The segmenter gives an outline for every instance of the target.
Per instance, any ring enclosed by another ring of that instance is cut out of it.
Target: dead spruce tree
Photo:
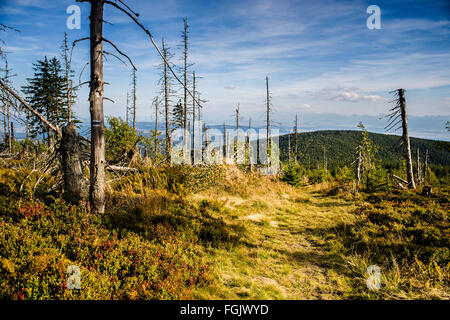
[[[294,151],[295,153],[294,160],[296,164],[298,161],[298,149],[299,145],[298,134],[298,117],[296,113],[294,127],[295,145]]]
[[[271,148],[270,129],[270,114],[272,110],[271,105],[271,100],[270,102],[271,97],[269,89],[269,83],[268,76],[266,76],[266,140],[267,138],[266,143],[267,165],[269,168],[270,164],[271,153],[270,146]]]
[[[201,100],[196,98],[188,88],[187,85],[187,66],[186,71],[185,83],[179,78],[167,60],[167,59],[157,45],[150,31],[141,24],[138,19],[139,14],[135,12],[121,0],[119,2],[115,2],[107,0],[77,0],[77,2],[89,2],[91,5],[91,43],[93,38],[92,35],[96,35],[98,42],[95,46],[102,50],[102,42],[105,41],[112,45],[117,52],[128,59],[134,69],[136,69],[133,64],[130,58],[119,50],[112,42],[104,38],[102,34],[103,10],[103,5],[109,5],[119,10],[125,14],[138,26],[147,34],[152,44],[161,58],[163,59],[168,72],[170,72],[176,81],[182,85],[185,91],[192,99],[196,99],[196,103],[199,108],[203,107],[200,102]],[[101,82],[99,79],[95,80],[101,84],[101,96],[103,96],[103,74],[101,74]],[[103,118],[102,116],[102,121],[100,126],[103,132],[104,131]],[[185,41],[186,48],[186,67],[187,65],[187,41]],[[104,136],[103,138],[103,161],[104,159]],[[97,67],[103,64],[97,61],[96,64]],[[103,116],[103,108],[101,108],[101,113]],[[93,166],[97,166],[97,161]],[[104,169],[103,171],[103,181],[104,179]],[[187,19],[185,22],[187,28]],[[101,198],[99,193],[98,199]],[[90,83],[93,83],[92,78]],[[92,47],[91,49],[91,56],[92,54]],[[187,101],[187,95],[186,97],[186,103]]]
[[[132,90],[133,100],[132,105],[133,123],[133,129],[136,129],[136,69],[133,69],[132,72]]]
[[[77,2],[90,2],[90,37],[76,40],[79,41],[90,39],[90,79],[89,83],[90,87],[89,97],[90,107],[91,129],[91,145],[90,168],[90,186],[89,195],[91,207],[94,213],[104,213],[105,205],[105,189],[106,185],[105,168],[106,164],[105,153],[104,120],[103,99],[109,99],[104,96],[103,61],[104,52],[103,47],[103,42],[107,42],[121,55],[127,58],[135,71],[136,69],[129,57],[119,50],[115,44],[103,37],[103,25],[104,19],[103,14],[104,4],[109,4],[129,14],[125,9],[112,2],[103,0],[77,0]]]
[[[82,158],[81,137],[78,135],[76,126],[74,122],[70,122],[67,126],[62,129],[62,137],[59,149],[61,160],[64,184],[64,192],[63,197],[68,203],[77,204],[86,197],[87,193],[88,180],[84,177],[82,169]]]
[[[158,96],[157,96],[153,99],[152,104],[155,109],[155,121],[154,140],[154,148],[155,156],[158,152],[158,139],[158,127],[159,109],[159,105],[160,101]]]
[[[408,188],[416,189],[414,178],[412,160],[410,141],[408,129],[407,115],[406,113],[405,90],[401,88],[390,92],[394,94],[395,99],[393,101],[395,105],[391,110],[390,108],[391,113],[386,117],[389,117],[389,124],[384,128],[388,131],[393,129],[395,131],[402,128],[402,137],[401,143],[403,147],[403,152],[406,164],[406,171]]]
[[[417,153],[416,151],[417,157],[417,184],[421,185],[421,170],[420,155],[420,151],[418,147],[417,148]]]
[[[72,73],[73,75],[73,70],[71,70],[71,59],[69,59],[69,54],[67,33],[65,32],[64,36],[64,40],[62,48],[63,50],[63,58],[66,84],[65,85],[66,96],[67,116],[67,121],[69,124],[72,120],[72,109],[71,107],[73,102],[76,97],[74,94],[71,77]]]
[[[50,123],[50,121],[32,107],[7,85],[0,81],[3,91],[7,92],[18,101],[20,102],[21,106],[36,117],[43,125],[47,127],[55,133],[57,137],[61,137],[60,144],[58,151],[60,158],[63,176],[64,186],[64,192],[63,197],[66,201],[74,204],[78,204],[80,200],[84,199],[87,193],[88,180],[83,176],[82,169],[82,152],[81,137],[78,135],[75,123],[72,121],[61,131],[58,125]],[[49,163],[44,171],[45,172],[56,157],[56,154]]]
[[[183,153],[187,153],[187,145],[188,125],[188,81],[188,69],[193,65],[188,63],[188,54],[189,28],[188,21],[187,17],[183,19],[184,24],[184,28],[182,34],[183,58],[184,65],[183,66],[183,88],[184,92],[183,97],[183,106],[184,110],[183,127]],[[194,93],[192,97],[195,97]]]
[[[129,124],[130,107],[129,100],[129,93],[127,90],[126,101],[126,123]]]
[[[169,103],[170,97],[169,99],[170,87],[169,89],[170,81],[168,71],[168,58],[169,60],[168,50],[165,45],[164,40],[162,40],[163,55],[163,90],[164,98],[165,114],[165,118],[166,126],[165,124],[166,137],[165,141],[166,151],[167,162],[171,165],[171,156],[172,144],[171,139],[170,118],[170,108]]]
[[[8,147],[8,151],[10,155],[12,152],[12,143],[13,139],[11,115],[12,111],[11,105],[12,103],[11,99],[9,99],[9,92],[2,92],[3,97],[2,102],[4,126],[4,141]],[[10,71],[7,58],[4,58],[5,62],[4,75],[3,79],[6,85],[10,85]]]

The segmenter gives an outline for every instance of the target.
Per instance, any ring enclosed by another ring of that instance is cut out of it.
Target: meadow
[[[289,176],[267,176],[234,166],[160,166],[136,165],[137,171],[117,177],[109,173],[106,213],[102,215],[92,214],[87,200],[76,206],[62,201],[58,172],[37,170],[39,158],[22,156],[12,160],[2,160],[0,172],[0,275],[2,299],[448,299],[450,274],[449,253],[449,187],[442,181],[435,186],[431,195],[422,195],[421,191],[401,190],[391,187],[381,191],[353,193],[351,183],[339,176],[309,172],[312,182],[304,174],[293,186],[291,169]],[[67,268],[72,265],[79,266],[81,273],[81,288],[70,290],[67,286]],[[381,287],[377,290],[369,290],[366,283],[370,275],[366,272],[371,264],[380,267]]]

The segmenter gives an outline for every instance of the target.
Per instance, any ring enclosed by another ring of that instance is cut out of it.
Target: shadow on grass
[[[168,194],[154,194],[138,197],[118,197],[111,199],[112,206],[105,216],[105,223],[109,229],[115,229],[119,235],[125,232],[134,232],[149,240],[161,242],[169,238],[181,238],[188,242],[199,243],[216,248],[230,248],[240,243],[244,233],[244,227],[240,225],[227,223],[220,215],[223,209],[219,203],[201,202],[199,206],[188,203],[184,198]]]

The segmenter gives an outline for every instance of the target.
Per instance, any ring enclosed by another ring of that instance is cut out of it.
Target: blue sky
[[[274,111],[273,118],[280,123],[292,123],[296,113],[324,113],[378,115],[389,110],[390,91],[402,87],[406,89],[408,111],[411,116],[442,115],[450,119],[450,42],[449,1],[292,1],[288,0],[190,1],[173,0],[163,1],[145,1],[127,0],[127,4],[140,14],[139,21],[149,28],[158,43],[164,37],[175,57],[173,61],[181,67],[181,33],[183,26],[183,17],[188,17],[190,26],[190,62],[195,63],[192,69],[199,77],[198,86],[206,102],[204,113],[206,121],[213,123],[232,122],[236,104],[240,103],[243,122],[251,115],[254,122],[264,122],[265,76],[269,77]],[[32,74],[32,63],[46,56],[59,56],[64,33],[68,33],[70,41],[89,35],[89,4],[72,1],[22,0],[0,0],[0,21],[18,29],[20,33],[10,31],[2,34],[10,65],[18,76],[14,78],[14,87],[20,88]],[[104,25],[104,35],[132,58],[137,68],[137,109],[138,121],[154,120],[150,102],[161,91],[158,84],[160,59],[148,38],[128,17],[106,4],[105,19],[114,25]],[[105,101],[105,114],[124,117],[126,93],[130,88],[130,68],[113,58],[108,58],[104,70],[105,81],[112,83],[105,90],[105,95],[116,102]],[[84,64],[89,60],[88,41],[84,41],[75,47],[73,61],[77,81]],[[66,7],[75,3],[81,7],[81,30],[66,29]],[[381,8],[381,30],[370,30],[366,27],[367,7],[374,4]],[[89,118],[88,87],[80,90],[75,112],[82,119]],[[85,82],[89,75],[86,71],[80,78]],[[106,44],[107,51],[114,51]]]

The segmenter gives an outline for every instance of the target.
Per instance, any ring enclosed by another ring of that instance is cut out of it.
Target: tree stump
[[[64,181],[64,192],[63,197],[65,201],[73,204],[77,204],[87,196],[88,186],[88,180],[83,175],[82,170],[81,147],[81,139],[77,132],[77,128],[73,122],[70,122],[67,126],[62,129],[62,136],[60,148],[61,161]]]
[[[430,196],[432,193],[432,186],[428,185],[427,185],[423,187],[422,194],[424,196]]]

